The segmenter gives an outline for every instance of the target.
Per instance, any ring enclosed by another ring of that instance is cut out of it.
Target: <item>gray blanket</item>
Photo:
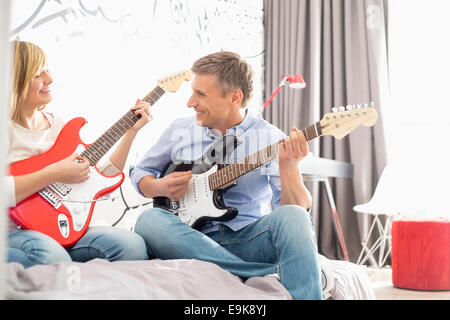
[[[85,300],[114,299],[131,300],[135,299],[170,300],[292,300],[291,296],[279,281],[276,275],[249,278],[245,281],[212,263],[196,260],[181,259],[177,260],[120,261],[109,262],[100,258],[84,263],[64,262],[47,265],[39,265],[25,269],[19,263],[7,263],[6,268],[6,286],[5,294],[7,299],[81,299]],[[330,260],[319,254],[322,271],[323,299],[347,300],[351,299],[360,300],[375,299],[374,292],[365,267],[344,261]]]
[[[292,299],[289,293],[274,276],[257,277],[248,279],[244,282],[238,277],[209,262],[194,260],[172,260],[124,261],[109,262],[105,260],[97,259],[85,263],[67,262],[56,263],[52,265],[40,265],[25,269],[19,263],[8,263],[6,267],[7,274],[6,285],[6,299],[13,299],[120,299],[191,300],[219,300],[236,299],[240,300],[259,299],[263,300],[274,299]]]

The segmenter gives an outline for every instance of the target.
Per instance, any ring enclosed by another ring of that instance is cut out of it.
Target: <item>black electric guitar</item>
[[[237,147],[237,138],[233,136],[225,136],[223,140],[214,145],[198,160],[188,163],[169,163],[163,171],[162,176],[166,176],[172,172],[192,170],[193,175],[189,183],[188,193],[179,201],[175,201],[166,197],[153,197],[153,205],[171,212],[178,216],[181,220],[196,229],[200,230],[206,222],[211,220],[220,221],[228,221],[234,218],[239,213],[236,208],[225,206],[223,196],[227,190],[237,184],[236,180],[243,175],[277,158],[279,141],[230,165],[223,165],[222,159]],[[373,108],[365,104],[325,114],[321,121],[302,129],[307,141],[323,135],[330,135],[337,139],[341,139],[361,125],[369,127],[374,125],[377,120],[377,111]]]

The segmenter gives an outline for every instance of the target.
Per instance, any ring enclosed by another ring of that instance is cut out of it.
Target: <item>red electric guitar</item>
[[[89,160],[91,166],[89,179],[83,183],[75,184],[54,183],[23,200],[14,207],[9,208],[9,216],[20,228],[35,230],[50,236],[66,248],[75,244],[85,233],[89,225],[96,202],[106,195],[118,188],[122,183],[125,176],[122,172],[112,176],[106,176],[98,171],[96,164],[125,133],[130,128],[140,119],[130,110],[93,143],[89,145],[82,141],[79,134],[80,130],[87,121],[83,118],[79,117],[71,120],[65,125],[59,134],[54,145],[45,153],[13,163],[8,169],[9,175],[16,176],[28,174],[42,169],[51,164],[61,160],[76,152]],[[166,77],[158,81],[158,85],[146,96],[142,100],[148,102],[152,105],[166,92],[176,92],[183,81],[188,81],[192,78],[190,71],[183,71]]]

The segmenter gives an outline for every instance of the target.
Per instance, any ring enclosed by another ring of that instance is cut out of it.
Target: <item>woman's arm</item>
[[[111,155],[110,158],[111,163],[120,171],[122,171],[125,165],[132,144],[139,130],[152,119],[152,118],[149,112],[149,103],[141,101],[138,99],[135,106],[131,109],[136,111],[135,112],[136,115],[141,115],[141,118],[137,121],[135,125],[126,132],[118,146]]]

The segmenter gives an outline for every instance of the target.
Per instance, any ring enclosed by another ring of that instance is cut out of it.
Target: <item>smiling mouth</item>
[[[51,92],[51,91],[49,88],[48,90],[43,90],[39,92],[42,94],[47,94]]]

